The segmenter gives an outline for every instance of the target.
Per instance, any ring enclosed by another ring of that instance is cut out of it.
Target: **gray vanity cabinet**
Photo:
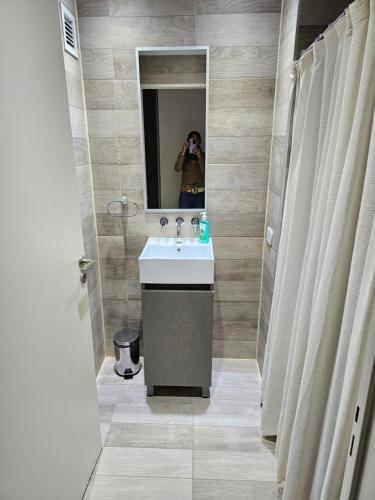
[[[186,386],[202,388],[202,396],[208,397],[211,384],[213,311],[214,285],[164,285],[142,284],[142,304],[145,382],[148,395],[153,395],[154,386]]]

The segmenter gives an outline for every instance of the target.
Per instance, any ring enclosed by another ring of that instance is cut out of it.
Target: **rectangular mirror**
[[[208,47],[189,47],[173,48],[161,47],[159,48],[137,48],[137,79],[140,116],[142,157],[144,176],[144,204],[146,212],[172,212],[185,211],[196,212],[207,208],[207,188],[206,175],[207,147],[206,143],[207,131],[208,85]]]

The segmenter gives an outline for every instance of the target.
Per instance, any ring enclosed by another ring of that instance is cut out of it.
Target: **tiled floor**
[[[260,393],[260,382],[255,360],[213,359],[213,382],[210,399],[203,399],[190,393],[164,391],[153,397],[146,397],[142,370],[133,380],[125,381],[113,373],[114,358],[106,358],[98,379],[98,391],[104,447],[84,500],[112,500],[128,498],[134,500],[273,500],[278,499],[275,478],[275,461],[272,445],[263,443],[259,429],[260,421],[259,397]]]

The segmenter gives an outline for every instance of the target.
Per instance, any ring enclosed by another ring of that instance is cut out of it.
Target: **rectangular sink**
[[[191,238],[164,238],[150,237],[147,242],[139,258],[140,279],[140,283],[170,284],[210,284],[214,283],[214,256],[211,238],[208,243],[201,243],[199,239]]]

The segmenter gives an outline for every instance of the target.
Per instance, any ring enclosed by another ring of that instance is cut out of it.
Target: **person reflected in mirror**
[[[188,135],[187,139],[184,143],[180,153],[175,164],[175,172],[182,172],[181,184],[179,200],[179,209],[193,209],[204,208],[205,202],[205,154],[201,147],[201,136],[199,132],[195,131],[191,131]]]

